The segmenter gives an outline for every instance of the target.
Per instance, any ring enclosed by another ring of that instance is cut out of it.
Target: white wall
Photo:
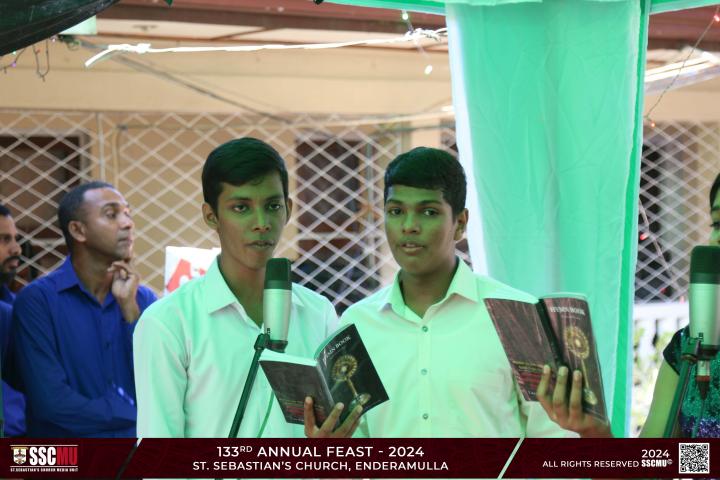
[[[333,112],[347,114],[383,114],[416,113],[451,104],[449,68],[446,53],[427,53],[435,69],[428,77],[423,72],[428,60],[418,52],[401,52],[388,48],[359,49],[354,47],[330,50],[267,51],[248,53],[214,53],[137,55],[127,53],[127,58],[151,65],[259,110],[274,112]],[[148,74],[135,71],[112,60],[105,60],[88,69],[82,64],[96,52],[82,48],[71,52],[63,43],[52,43],[50,54],[51,70],[44,83],[35,73],[35,62],[31,50],[26,51],[18,62],[17,68],[8,69],[7,75],[0,74],[0,107],[142,111],[200,111],[233,112],[239,109]],[[95,43],[121,43],[120,40],[90,38]],[[9,61],[11,57],[5,56],[2,63]]]

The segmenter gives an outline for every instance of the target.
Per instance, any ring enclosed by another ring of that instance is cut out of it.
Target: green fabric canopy
[[[459,153],[469,175],[470,228],[468,233],[474,268],[539,296],[553,291],[584,292],[588,297],[601,360],[608,406],[615,435],[627,434],[632,365],[632,311],[637,250],[637,213],[642,135],[643,85],[649,14],[716,4],[716,0],[349,0],[327,0],[339,3],[447,14],[453,95]]]
[[[333,3],[379,8],[395,9],[440,14],[445,14],[445,5],[454,4],[461,4],[479,6],[492,6],[521,3],[542,3],[542,0],[428,0],[326,0]],[[718,4],[718,0],[651,0],[649,11],[651,14]],[[628,0],[583,0],[590,1],[608,2]]]

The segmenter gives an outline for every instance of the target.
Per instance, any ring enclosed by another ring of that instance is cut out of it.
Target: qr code
[[[709,443],[679,443],[679,473],[698,474],[710,474],[710,452]]]

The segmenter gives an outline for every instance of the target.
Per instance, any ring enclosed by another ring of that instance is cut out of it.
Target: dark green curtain
[[[4,55],[33,44],[69,28],[95,15],[101,11],[118,2],[120,0],[5,0],[0,3],[0,55]]]

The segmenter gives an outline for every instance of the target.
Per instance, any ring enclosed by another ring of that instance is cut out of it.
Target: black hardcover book
[[[554,375],[561,364],[567,366],[571,371],[580,370],[583,374],[583,410],[604,421],[607,417],[601,372],[595,339],[593,335],[588,304],[583,295],[569,294],[553,294],[541,298],[537,304],[513,300],[490,298],[484,300],[524,397],[528,400],[537,400],[536,393],[544,364],[551,365]]]
[[[306,396],[312,397],[314,402],[315,415],[318,426],[323,423],[336,403],[341,402],[345,405],[340,418],[341,423],[357,404],[363,405],[363,413],[388,400],[388,396],[364,345],[355,325],[350,324],[330,336],[321,346],[313,359],[289,355],[266,350],[261,357],[260,364],[273,390],[288,423],[304,424],[304,400]]]

